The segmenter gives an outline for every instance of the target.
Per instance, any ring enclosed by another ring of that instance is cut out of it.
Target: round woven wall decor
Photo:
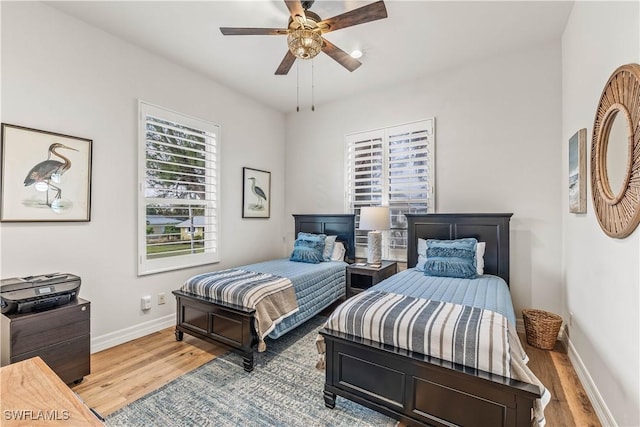
[[[615,70],[604,87],[594,121],[591,154],[591,185],[594,208],[600,226],[607,235],[617,238],[624,238],[630,235],[640,222],[640,64],[626,64]],[[628,148],[628,160],[621,190],[616,194],[612,191],[607,170],[607,152],[610,131],[615,119],[626,121]]]

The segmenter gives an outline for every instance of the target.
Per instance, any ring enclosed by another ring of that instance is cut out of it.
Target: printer
[[[81,280],[78,276],[66,273],[53,273],[26,277],[5,279],[0,280],[0,305],[2,314],[13,314],[44,310],[66,304],[77,299],[80,290]]]

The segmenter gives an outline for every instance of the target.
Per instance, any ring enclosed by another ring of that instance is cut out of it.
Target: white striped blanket
[[[542,397],[536,402],[535,425],[544,426],[544,407],[551,397],[549,393],[526,365],[528,359],[513,328],[504,316],[492,311],[474,307],[377,291],[367,291],[347,300],[334,311],[324,325],[325,329],[350,335],[448,361],[468,367],[533,384],[540,386]],[[324,353],[323,342],[318,342],[319,352]]]
[[[182,291],[186,292],[225,304],[230,304],[242,307],[246,309],[255,309],[255,329],[259,339],[258,351],[264,351],[266,347],[264,339],[282,320],[298,311],[298,306],[294,288],[290,279],[269,274],[235,269],[228,269],[220,271],[207,273],[194,276],[187,280],[181,288]]]

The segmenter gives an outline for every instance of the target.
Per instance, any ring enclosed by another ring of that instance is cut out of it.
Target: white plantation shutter
[[[356,228],[359,228],[360,209],[365,206],[390,206],[390,230],[383,233],[383,259],[406,261],[407,235],[406,213],[426,213],[435,211],[434,134],[434,118],[426,120],[377,130],[346,135],[346,200],[347,210],[356,214]],[[356,257],[366,257],[367,231],[356,230]]]
[[[347,171],[345,175],[347,179],[347,203],[349,212],[353,212],[356,216],[356,256],[363,257],[362,248],[367,246],[367,232],[358,230],[361,208],[367,206],[377,206],[382,204],[385,179],[384,160],[384,131],[371,131],[346,136],[347,154]]]
[[[139,147],[139,218],[138,271],[140,275],[210,263],[219,261],[218,237],[219,233],[218,210],[219,187],[218,182],[218,160],[219,126],[205,121],[140,102]]]

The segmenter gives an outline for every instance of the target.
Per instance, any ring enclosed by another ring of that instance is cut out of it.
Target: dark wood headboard
[[[318,234],[337,235],[337,241],[343,242],[345,246],[347,260],[351,261],[355,260],[355,214],[293,214],[295,221],[295,237],[300,232],[314,233]]]
[[[418,258],[417,249],[418,239],[454,239],[471,237],[475,238],[480,242],[486,242],[486,248],[484,258],[484,273],[502,277],[509,285],[509,226],[512,213],[488,213],[468,214],[407,214],[408,230],[407,268],[415,267]]]

